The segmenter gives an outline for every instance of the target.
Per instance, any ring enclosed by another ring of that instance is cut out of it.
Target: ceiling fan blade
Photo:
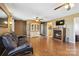
[[[39,17],[36,17],[36,19],[40,20],[44,20],[39,18]]]
[[[69,5],[69,3],[65,3],[56,8],[53,10],[56,10],[64,6]]]
[[[38,19],[38,17],[35,18]]]

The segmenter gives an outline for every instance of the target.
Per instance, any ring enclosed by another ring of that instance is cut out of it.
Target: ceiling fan
[[[69,3],[65,3],[55,8],[54,10],[56,10],[62,7],[66,7],[68,12],[73,6],[74,5]]]
[[[42,19],[38,17],[37,18],[36,16],[35,21],[39,21],[44,20]]]

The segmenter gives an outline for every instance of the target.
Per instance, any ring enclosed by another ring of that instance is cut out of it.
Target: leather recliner
[[[17,36],[15,32],[11,32],[10,35],[11,37],[12,35],[12,39],[16,41],[18,46],[22,45],[22,44],[26,43],[26,39],[25,41],[26,36],[22,35],[21,36]]]
[[[9,35],[11,34],[6,33],[8,34],[3,35],[2,37],[2,41],[5,47],[7,52],[6,55],[12,56],[21,55],[29,55],[27,54],[32,53],[33,55],[33,50],[32,46],[31,46],[28,44],[23,44],[19,46],[17,46],[17,44],[15,40],[13,40],[11,36]]]

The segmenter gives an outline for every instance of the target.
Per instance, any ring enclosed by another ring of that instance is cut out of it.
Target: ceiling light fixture
[[[74,5],[73,3],[69,3],[69,4],[65,5],[66,10],[69,6],[70,5],[71,8],[75,6]]]
[[[44,20],[38,17],[36,17],[35,20],[37,22],[42,21],[40,20]]]
[[[40,20],[36,19],[36,23],[37,22]]]
[[[8,24],[8,22],[6,21],[4,21],[4,24]],[[9,23],[12,24],[12,22]]]
[[[65,7],[67,10],[68,6],[69,5],[67,5],[63,7]]]
[[[71,7],[74,7],[74,3],[69,3]]]
[[[9,23],[12,24],[12,22]]]
[[[6,21],[4,21],[4,24],[8,24],[8,22]]]

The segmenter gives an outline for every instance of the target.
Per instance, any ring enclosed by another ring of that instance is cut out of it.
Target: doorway
[[[46,22],[42,22],[41,24],[40,31],[40,35],[46,36],[47,34],[47,23]]]
[[[77,17],[74,19],[75,31],[75,42],[79,42],[79,17]]]

